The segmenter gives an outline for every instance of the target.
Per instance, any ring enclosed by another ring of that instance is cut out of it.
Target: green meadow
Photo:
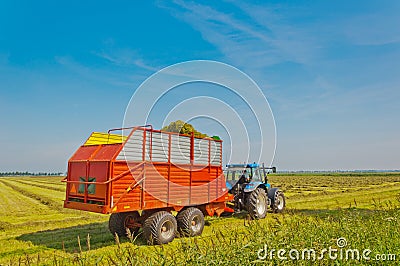
[[[207,217],[203,236],[192,238],[176,238],[172,243],[161,246],[146,246],[140,235],[127,239],[116,239],[108,232],[108,216],[63,208],[65,184],[61,182],[62,177],[0,177],[0,265],[294,265],[383,265],[399,265],[400,258],[400,173],[328,173],[324,174],[270,174],[270,181],[273,185],[281,187],[285,192],[287,204],[285,213],[279,214],[269,213],[266,219],[251,221],[245,213],[236,214],[229,217]],[[315,256],[306,252],[303,257],[303,250],[315,250]],[[329,249],[337,250],[333,257],[329,257]],[[354,250],[359,251],[359,259],[353,256]],[[345,256],[350,249],[353,257]],[[365,250],[368,256],[361,256]]]

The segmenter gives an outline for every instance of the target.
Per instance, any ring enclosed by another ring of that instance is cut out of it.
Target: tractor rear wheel
[[[109,229],[111,233],[115,236],[116,233],[119,237],[124,237],[128,236],[128,230],[127,232],[128,229],[131,235],[132,235],[136,234],[139,230],[140,229],[140,225],[138,222],[140,216],[138,212],[123,212],[119,213],[113,213],[110,215],[109,222]]]
[[[175,237],[177,229],[177,223],[175,217],[170,213],[166,211],[158,211],[147,218],[144,223],[143,228],[143,234],[148,244],[165,244],[171,242]]]
[[[284,194],[281,190],[277,189],[274,189],[274,190],[268,193],[268,195],[271,201],[271,207],[272,211],[276,213],[280,213],[284,211],[285,205],[286,203]]]
[[[247,198],[246,207],[248,212],[253,219],[261,219],[265,218],[267,211],[268,201],[267,196],[264,189],[262,188],[258,188],[254,190],[247,196]]]
[[[201,235],[204,228],[205,221],[204,220],[204,216],[203,214],[198,208],[190,207],[178,213],[177,218],[176,216],[177,220],[178,229],[181,234],[185,236],[196,236]]]

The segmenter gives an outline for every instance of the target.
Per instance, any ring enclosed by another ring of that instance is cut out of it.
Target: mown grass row
[[[1,183],[5,185],[22,194],[23,195],[36,200],[40,202],[40,203],[44,205],[49,206],[53,209],[60,211],[64,211],[62,204],[61,204],[53,199],[52,198],[48,198],[42,195],[37,195],[39,194],[30,191],[30,189],[25,189],[20,186],[12,183],[17,181],[6,180],[8,181],[0,180]]]
[[[298,177],[322,177],[326,176],[341,177],[373,177],[371,178],[380,177],[384,177],[399,176],[400,172],[347,172],[306,172],[302,173],[300,172],[288,173],[280,172],[278,171],[275,175],[279,176]]]
[[[28,180],[40,183],[56,185],[65,186],[65,183],[62,183],[61,180],[65,178],[65,176],[59,177],[61,176],[48,177],[50,176],[31,176],[29,177],[25,177],[22,179],[27,180]]]
[[[326,173],[327,174],[273,174],[269,175],[269,181],[274,185],[280,187],[285,190],[293,188],[300,188],[304,189],[315,188],[336,188],[340,189],[345,188],[356,188],[365,187],[373,185],[379,185],[383,183],[400,183],[400,173],[370,173],[360,174],[356,173],[330,174]]]
[[[325,173],[321,174],[314,174],[310,175],[300,174],[273,174],[268,177],[273,186],[282,188],[288,198],[311,197],[322,195],[326,195],[338,193],[343,193],[359,191],[364,191],[370,189],[376,189],[377,186],[397,186],[400,182],[400,173],[366,173],[366,175],[362,175],[358,173],[344,173],[340,175],[336,173],[330,174]]]
[[[6,222],[15,223],[19,220],[33,213],[47,213],[52,210],[47,206],[38,203],[38,201],[30,197],[26,196],[19,192],[6,185],[4,182],[0,182],[0,221]]]
[[[36,181],[30,181],[12,180],[15,182],[22,184],[36,187],[50,190],[54,191],[63,192],[64,194],[65,190],[65,186],[61,187],[59,187],[52,185],[45,185]]]
[[[6,179],[0,179],[0,206],[2,207],[0,211],[0,259],[4,248],[1,244],[1,239],[5,239],[23,234],[40,230],[46,230],[56,228],[62,228],[77,225],[82,225],[93,222],[106,221],[107,217],[102,215],[63,208],[63,201],[64,193],[60,191],[55,191],[50,189],[37,187],[19,182],[22,178],[14,179],[8,178]]]

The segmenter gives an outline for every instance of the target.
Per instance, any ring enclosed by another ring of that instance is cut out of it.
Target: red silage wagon
[[[160,244],[167,243],[173,240],[177,231],[193,236],[201,234],[204,226],[204,215],[219,215],[227,209],[226,202],[232,200],[227,190],[222,169],[222,141],[209,138],[200,138],[155,130],[150,125],[137,127],[111,130],[107,133],[98,133],[94,132],[69,160],[68,167],[66,197],[63,207],[101,213],[110,213],[109,228],[112,234],[123,236],[130,232],[135,233],[142,227],[144,236],[149,243]],[[122,129],[130,134],[124,135],[110,133]],[[177,212],[176,218],[172,215],[172,211]]]

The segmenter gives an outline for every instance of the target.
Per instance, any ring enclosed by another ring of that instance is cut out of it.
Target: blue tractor
[[[266,216],[268,209],[275,213],[282,212],[285,207],[285,197],[283,192],[278,188],[271,188],[271,186],[268,182],[268,171],[276,172],[276,167],[265,167],[255,163],[251,164],[233,164],[227,165],[225,170],[226,184],[229,191],[234,197],[233,203],[235,212],[247,211],[253,219],[262,219]]]

